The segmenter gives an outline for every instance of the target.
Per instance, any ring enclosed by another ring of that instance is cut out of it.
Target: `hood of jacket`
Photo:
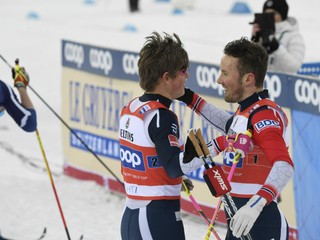
[[[288,17],[286,20],[281,22],[275,23],[276,34],[280,34],[285,31],[299,31],[299,26],[297,21],[296,18],[292,17]]]

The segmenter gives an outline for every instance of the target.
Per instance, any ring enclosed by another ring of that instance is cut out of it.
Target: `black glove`
[[[185,94],[182,96],[176,99],[183,102],[187,105],[190,105],[192,102],[194,93],[191,89],[187,88],[185,88]]]
[[[190,179],[185,176],[184,177],[183,175],[182,180],[187,188],[189,192],[190,191],[193,190],[194,186],[191,180],[192,179]],[[183,184],[181,190],[184,191],[186,191],[185,186],[184,188]]]
[[[262,44],[263,40],[261,31],[257,32],[256,31],[255,35],[252,35],[251,37],[251,41],[256,42]]]
[[[262,46],[266,49],[268,54],[270,54],[277,50],[279,47],[279,43],[277,39],[276,39],[274,35],[270,35],[267,37],[263,38]]]
[[[183,159],[183,163],[188,163],[194,159],[196,157],[198,157],[198,155],[193,144],[190,139],[188,135],[187,138],[184,148],[185,147],[184,155]]]

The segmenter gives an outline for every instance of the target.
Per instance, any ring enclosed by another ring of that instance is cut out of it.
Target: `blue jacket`
[[[37,126],[37,122],[36,111],[33,109],[28,109],[23,106],[22,106],[12,88],[7,84],[0,80],[0,109],[5,109],[18,125],[22,129],[27,132],[32,132],[36,130]]]

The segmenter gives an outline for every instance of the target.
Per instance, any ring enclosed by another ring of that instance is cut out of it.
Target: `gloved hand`
[[[190,179],[184,175],[182,177],[182,181],[186,184],[184,185],[188,188],[188,192],[189,191],[193,190],[194,186],[191,180],[192,179]],[[180,190],[185,191],[186,191],[186,190],[182,184],[182,189]]]
[[[179,158],[180,165],[181,169],[184,174],[188,174],[205,164],[210,162],[208,157],[205,161],[203,157],[199,151],[200,146],[196,144],[194,145],[191,139],[193,139],[193,141],[197,141],[194,133],[195,129],[189,129],[187,132],[186,140],[184,148],[185,148],[183,152],[180,153]],[[200,158],[198,154],[197,149],[201,156]]]
[[[193,129],[189,129],[187,133],[187,137],[186,142],[184,148],[185,146],[183,161],[183,163],[188,163],[192,161],[195,157],[199,157],[194,146],[189,137],[189,132],[192,131],[193,131]]]
[[[262,42],[262,46],[266,49],[267,53],[270,54],[277,50],[279,47],[279,43],[277,39],[276,39],[274,35],[269,35],[268,37],[264,37]]]
[[[253,147],[252,139],[247,134],[239,133],[238,134],[228,135],[226,136],[225,140],[226,142],[225,143],[227,146],[227,151],[232,151],[241,155],[241,157],[245,157],[245,156]]]
[[[239,238],[243,235],[247,235],[250,231],[253,225],[263,209],[267,202],[267,200],[262,197],[258,195],[254,195],[247,203],[247,204],[240,208],[236,213],[231,220],[230,224],[230,228],[234,237]]]
[[[210,143],[208,145],[211,154],[214,156],[225,150],[231,152],[239,153],[243,158],[253,147],[253,143],[251,137],[246,134],[240,133],[238,134],[228,135],[224,136],[220,136],[216,138]]]
[[[191,89],[187,88],[185,88],[185,94],[182,96],[176,99],[183,102],[187,105],[190,105],[191,104],[193,99],[194,93]]]
[[[27,72],[26,72],[24,67],[19,67],[21,66],[17,65],[13,68],[12,69],[12,77],[14,80],[14,86],[18,88],[20,87],[24,87],[24,88],[28,86],[29,82],[29,76]]]

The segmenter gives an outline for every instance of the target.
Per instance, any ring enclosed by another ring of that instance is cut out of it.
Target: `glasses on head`
[[[179,72],[180,73],[183,75],[187,75],[189,72],[188,73],[188,68],[186,67],[184,67],[180,69]]]

